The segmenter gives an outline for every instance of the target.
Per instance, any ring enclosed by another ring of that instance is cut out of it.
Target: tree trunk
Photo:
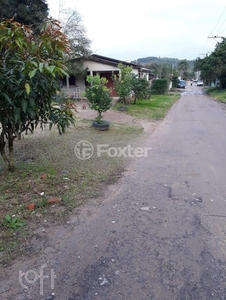
[[[0,137],[0,153],[4,161],[8,164],[9,162],[9,160],[5,152],[5,146],[6,144],[4,138],[4,133],[2,130]]]
[[[14,139],[13,134],[12,132],[9,133],[8,142],[9,154],[8,169],[10,171],[14,171],[14,158],[13,143]]]

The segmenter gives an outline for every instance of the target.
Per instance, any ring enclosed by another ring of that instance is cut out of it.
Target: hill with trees
[[[173,67],[177,67],[179,62],[182,61],[177,58],[160,57],[148,56],[150,57],[139,58],[135,61],[132,62],[144,65],[159,64],[157,65],[163,64],[167,64],[172,66]],[[192,69],[193,68],[194,60],[187,60],[189,68],[190,69]]]
[[[153,74],[154,74],[159,78],[169,78],[171,81],[172,77],[178,77],[180,77],[179,76],[184,79],[193,78],[194,76],[194,70],[193,72],[194,64],[194,60],[185,60],[187,59],[179,60],[178,58],[158,57],[151,56],[149,57],[139,58],[132,63],[135,63],[140,64],[147,68],[149,68]]]

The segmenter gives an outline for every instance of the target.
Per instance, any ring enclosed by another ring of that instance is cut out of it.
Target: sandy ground
[[[133,124],[136,125],[141,126],[144,130],[144,132],[148,132],[149,133],[153,132],[156,128],[161,122],[162,121],[149,121],[136,118],[129,115],[122,111],[115,111],[112,109],[110,109],[103,114],[105,120],[109,121],[111,123]],[[83,119],[94,120],[97,114],[96,111],[90,109],[88,102],[84,100],[76,102],[77,110],[76,117],[79,118]]]

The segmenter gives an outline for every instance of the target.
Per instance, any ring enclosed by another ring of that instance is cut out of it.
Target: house
[[[112,73],[119,74],[120,70],[117,66],[121,63],[126,66],[132,66],[132,73],[140,78],[145,78],[150,82],[154,77],[154,76],[149,69],[145,68],[141,65],[124,61],[119,60],[95,54],[92,54],[89,58],[83,61],[83,69],[87,70],[86,76],[82,75],[72,76],[69,78],[64,78],[61,84],[62,88],[67,91],[70,95],[76,98],[80,98],[83,94],[87,85],[86,78],[87,75],[94,75],[98,74],[102,77],[104,77],[108,80],[107,87],[111,89],[111,97],[118,97],[114,89],[114,83],[112,78]]]

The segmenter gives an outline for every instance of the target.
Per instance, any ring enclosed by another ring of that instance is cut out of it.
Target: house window
[[[69,85],[71,86],[75,86],[76,84],[76,77],[73,75],[72,74],[69,78]]]

